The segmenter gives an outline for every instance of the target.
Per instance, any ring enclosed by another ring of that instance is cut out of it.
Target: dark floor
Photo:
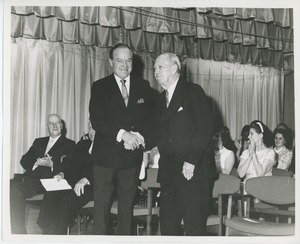
[[[28,203],[26,206],[26,225],[27,233],[30,234],[42,234],[42,230],[40,228],[36,223],[39,213],[40,206],[37,204],[30,205]],[[134,222],[134,233],[140,235],[146,235],[146,229],[145,220],[147,219],[143,218],[145,219],[135,219]],[[78,227],[77,220],[74,216],[73,224],[70,227],[70,235],[74,235],[83,234],[83,219],[80,220],[80,229],[78,233]],[[92,220],[88,219],[87,224],[86,234],[88,235],[92,235]],[[157,234],[158,220],[154,216],[153,221],[153,235]],[[112,227],[112,231],[113,235],[117,231],[117,227],[115,223],[116,222],[113,216],[112,217],[113,224]]]
[[[36,223],[38,217],[39,211],[40,208],[38,204],[31,205],[27,204],[26,207],[26,227],[28,234],[35,234],[40,235],[42,234],[42,230],[40,228]],[[140,235],[146,235],[147,233],[145,221],[147,219],[143,218],[139,218],[141,219],[134,219],[134,233]],[[73,223],[71,226],[70,231],[70,235],[82,235],[83,233],[83,225],[82,220],[81,218],[80,225],[80,230],[78,233],[77,221],[75,217]],[[158,235],[158,220],[154,215],[153,222],[152,231],[152,235]],[[208,227],[208,236],[216,236],[217,234],[217,227]],[[92,235],[92,220],[88,220],[88,223],[86,231],[86,235]],[[112,234],[116,233],[117,230],[116,221],[112,215],[113,226],[112,224]]]

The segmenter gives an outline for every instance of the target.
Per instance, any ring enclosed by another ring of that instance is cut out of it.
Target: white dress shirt
[[[53,138],[50,136],[46,149],[44,156],[45,155],[46,155],[56,142],[60,137],[62,135],[58,135],[60,136]]]
[[[167,89],[166,90],[168,91],[168,95],[169,105],[171,101],[173,95],[178,82],[179,78],[175,81],[177,82],[175,82]]]

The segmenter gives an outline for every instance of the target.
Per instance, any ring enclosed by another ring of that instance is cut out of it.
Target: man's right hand
[[[130,150],[134,150],[140,147],[140,145],[144,146],[145,144],[144,139],[140,134],[136,132],[132,132],[124,131],[124,133],[122,135],[122,140],[124,141],[124,145],[125,149]]]
[[[85,178],[83,178],[79,180],[76,184],[74,188],[74,192],[75,192],[77,196],[82,196],[80,195],[84,194],[84,186],[86,185],[90,185],[90,182]]]

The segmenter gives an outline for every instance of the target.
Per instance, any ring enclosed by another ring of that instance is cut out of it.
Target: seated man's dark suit
[[[39,166],[33,170],[32,169],[38,158],[44,157],[47,145],[50,138],[50,136],[36,139],[26,154],[22,156],[22,158],[20,162],[22,166],[26,171],[24,174],[10,181],[10,204],[11,220],[12,234],[18,234],[26,233],[25,224],[25,204],[26,198],[32,197],[45,191],[40,181],[43,178],[51,178],[60,172],[63,172],[65,168],[68,164],[74,149],[75,142],[61,135],[49,151],[48,153],[53,162],[53,169],[45,166]]]
[[[71,219],[76,213],[80,209],[86,204],[93,199],[93,195],[92,182],[93,178],[92,169],[92,163],[90,163],[90,156],[89,151],[92,141],[89,139],[84,140],[82,139],[76,144],[73,156],[71,162],[64,172],[65,178],[72,187],[73,188],[80,179],[85,178],[90,182],[90,185],[85,185],[84,190],[84,194],[77,196],[74,190],[50,191],[45,193],[43,201],[37,223],[43,230],[43,234],[67,234],[67,228]]]

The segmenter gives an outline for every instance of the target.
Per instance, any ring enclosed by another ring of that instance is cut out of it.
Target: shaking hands
[[[139,132],[137,132],[129,131],[131,132],[125,131],[124,132],[122,135],[122,139],[124,142],[124,148],[127,150],[134,150],[139,148],[142,147],[140,146],[145,147],[145,143],[144,138]]]

